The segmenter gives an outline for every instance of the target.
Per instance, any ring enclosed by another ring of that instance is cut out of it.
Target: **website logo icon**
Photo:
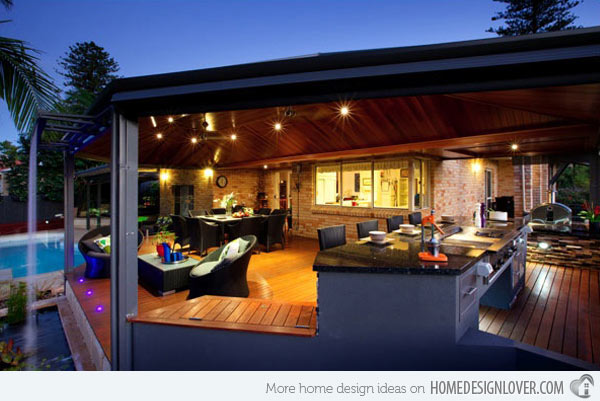
[[[592,376],[588,374],[584,374],[578,379],[572,381],[570,385],[571,392],[577,396],[581,398],[589,398],[590,396],[591,389],[594,385],[594,382]]]

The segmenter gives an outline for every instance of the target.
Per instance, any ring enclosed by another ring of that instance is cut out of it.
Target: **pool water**
[[[47,273],[64,269],[64,246],[62,233],[59,235],[47,235],[36,237],[36,248],[37,252],[35,274]],[[13,278],[23,277],[27,276],[27,240],[12,240],[10,241],[0,240],[0,270],[11,269]],[[76,266],[83,263],[84,259],[75,246],[74,265]]]
[[[35,322],[35,349],[24,351],[29,355],[34,355],[34,358],[28,358],[26,361],[30,369],[55,370],[76,370],[72,359],[70,350],[64,332],[57,307],[50,307],[36,311]],[[16,325],[7,325],[0,322],[0,341],[8,342],[8,340],[13,339],[16,347],[23,349],[26,343],[25,336],[26,329],[24,324]]]

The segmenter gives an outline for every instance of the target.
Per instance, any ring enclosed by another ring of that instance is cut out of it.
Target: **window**
[[[194,185],[173,185],[172,190],[174,198],[174,214],[178,215],[187,216],[189,211],[194,209]]]
[[[319,166],[315,167],[315,205],[334,205],[347,207],[417,209],[429,207],[430,180],[429,175],[429,162],[425,160],[397,159],[399,160],[382,160],[362,162],[346,162]]]
[[[317,166],[315,170],[316,174],[315,201],[316,205],[335,205],[339,204],[339,191],[340,169],[339,163],[335,165],[323,166]]]
[[[384,208],[396,208],[409,209],[409,179],[410,175],[409,164],[408,160],[391,160],[389,161],[376,161],[374,164],[374,180],[375,184],[374,199],[374,206]]]
[[[492,207],[493,197],[493,179],[492,170],[486,168],[485,173],[485,199],[486,205],[488,209]]]
[[[421,160],[415,160],[413,163],[413,186],[412,190],[414,195],[414,201],[413,205],[414,209],[421,209],[429,206],[429,166],[427,161]]]
[[[342,206],[359,207],[371,207],[372,187],[372,166],[371,162],[361,162],[357,163],[342,163]]]

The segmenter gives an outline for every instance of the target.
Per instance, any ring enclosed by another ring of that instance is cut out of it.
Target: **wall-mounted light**
[[[204,177],[207,178],[212,178],[214,173],[214,170],[211,168],[208,168],[204,169]]]
[[[164,182],[168,181],[169,177],[169,173],[167,171],[163,171],[160,175],[161,180]]]
[[[157,126],[157,124],[155,119],[152,115],[150,118],[153,126],[155,129]]]
[[[162,139],[163,137],[162,133],[157,133],[156,135],[157,139]]]
[[[478,161],[476,160],[472,162],[471,168],[473,173],[478,173],[481,169],[481,163]]]

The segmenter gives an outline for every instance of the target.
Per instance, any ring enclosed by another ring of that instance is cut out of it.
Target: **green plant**
[[[579,216],[583,217],[585,219],[589,220],[589,222],[600,222],[600,206],[598,206],[598,205],[594,207],[593,203],[584,202],[583,207],[584,211],[583,209],[579,214]]]
[[[8,324],[17,324],[25,321],[27,310],[27,288],[26,283],[20,282],[16,285],[11,283],[10,293],[6,303],[8,309],[6,318]]]
[[[172,219],[168,216],[162,216],[160,217],[159,217],[156,224],[159,232],[166,232],[168,228],[172,223]]]
[[[8,342],[0,342],[0,370],[5,371],[15,371],[24,370],[26,367],[25,360],[26,356],[19,347],[14,348],[14,342],[11,338]]]

